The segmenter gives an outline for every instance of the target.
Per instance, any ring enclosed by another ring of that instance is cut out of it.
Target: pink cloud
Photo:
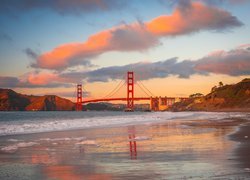
[[[190,60],[178,61],[177,58],[173,58],[162,61],[154,62],[141,62],[119,66],[110,66],[89,71],[73,72],[50,72],[46,71],[42,72],[30,72],[20,77],[12,77],[0,76],[0,87],[5,87],[33,88],[42,87],[46,88],[65,87],[71,87],[78,83],[83,81],[91,83],[92,82],[105,82],[116,79],[123,78],[123,74],[130,69],[132,69],[139,74],[147,74],[139,79],[146,80],[154,78],[165,78],[171,75],[175,75],[181,78],[188,78],[194,74],[207,75],[211,73],[218,74],[223,74],[231,76],[239,76],[250,75],[250,44],[243,44],[229,51],[220,50],[209,53],[208,55],[196,60]]]
[[[195,68],[196,70],[214,73],[219,74],[224,74],[236,76],[239,75],[249,75],[250,73],[250,44],[244,44],[232,50],[228,51],[216,51],[211,53],[207,56],[197,61]]]
[[[33,73],[29,73],[27,78],[27,82],[34,85],[45,85],[51,82],[60,80],[60,78],[56,74],[44,72],[38,73],[31,72]]]
[[[238,19],[226,11],[213,6],[209,6],[198,2],[191,2],[184,5],[182,4],[178,6],[171,15],[162,15],[148,22],[142,23],[136,23],[114,27],[110,29],[104,30],[91,36],[84,43],[74,43],[64,44],[57,47],[50,52],[46,52],[37,57],[36,62],[32,66],[32,67],[48,69],[54,69],[59,70],[78,65],[84,64],[84,62],[88,61],[93,57],[109,51],[137,51],[146,50],[159,44],[159,39],[162,37],[166,37],[192,33],[203,30],[220,30],[233,27],[241,26],[242,24]]]

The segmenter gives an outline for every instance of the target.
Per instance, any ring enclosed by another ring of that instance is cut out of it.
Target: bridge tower
[[[82,111],[82,84],[77,84],[77,98],[76,107],[76,111]]]
[[[129,111],[133,111],[134,109],[134,72],[127,72],[127,110]]]

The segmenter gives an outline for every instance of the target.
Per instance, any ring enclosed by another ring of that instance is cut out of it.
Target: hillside
[[[199,97],[191,98],[183,102],[175,103],[171,109],[173,111],[227,111],[250,111],[250,79],[245,79],[240,82],[236,84],[232,85],[227,85],[216,88],[210,93],[205,96],[201,97]]]
[[[74,110],[75,106],[75,104],[69,100],[54,95],[36,96],[19,94],[14,91],[10,89],[0,89],[0,111],[14,111],[12,110],[21,111],[46,111],[61,110],[65,111]]]
[[[83,106],[83,110],[88,110],[92,111],[90,110],[101,111],[124,111],[125,108],[126,110],[126,104],[114,104],[105,102],[101,102],[99,103],[91,103],[84,105]],[[134,110],[137,111],[145,111],[149,109],[149,104],[135,104],[134,106]]]

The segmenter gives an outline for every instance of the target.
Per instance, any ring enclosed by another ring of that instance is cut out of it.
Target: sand
[[[250,123],[244,123],[246,124],[242,124],[239,128],[238,131],[230,136],[230,139],[237,142],[238,145],[237,148],[234,150],[237,160],[238,158],[239,166],[245,169],[250,171]]]
[[[231,179],[245,179],[250,178],[250,124],[244,120],[236,119],[226,119],[218,121],[205,120],[181,121],[176,120],[158,124],[150,123],[142,125],[105,128],[96,128],[90,129],[65,131],[0,137],[1,150],[0,153],[0,179]]]

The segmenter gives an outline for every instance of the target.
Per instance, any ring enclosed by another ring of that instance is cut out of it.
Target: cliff
[[[188,100],[174,104],[171,108],[172,111],[250,111],[250,79],[245,79],[240,82],[236,84],[232,85],[228,85],[222,86],[218,88],[214,88],[212,92],[202,97],[198,97],[190,98]]]
[[[26,95],[21,94],[14,91],[10,89],[0,89],[0,111],[14,111],[12,110],[21,111],[48,111],[61,110],[65,111],[74,110],[75,108],[75,104],[69,100],[53,95],[38,96]]]

